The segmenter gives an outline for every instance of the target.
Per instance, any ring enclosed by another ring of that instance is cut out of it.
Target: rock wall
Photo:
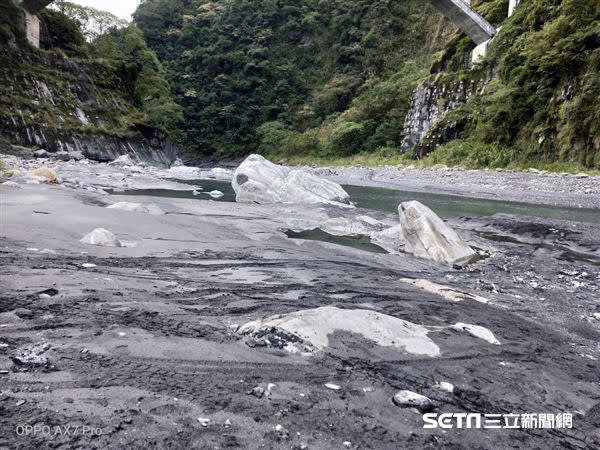
[[[475,77],[467,82],[463,79],[439,75],[430,77],[420,83],[414,92],[409,109],[404,122],[401,149],[403,153],[411,150],[418,156],[423,156],[434,149],[439,144],[456,138],[462,129],[461,124],[455,120],[446,121],[450,113],[456,110],[466,103],[469,98],[482,93],[492,76],[491,72],[483,77]]]
[[[57,53],[39,51],[28,48],[13,47],[0,49],[0,114],[0,138],[11,144],[44,149],[51,152],[62,151],[80,151],[88,158],[103,161],[110,161],[123,154],[130,154],[133,159],[153,164],[170,165],[177,157],[176,149],[172,142],[158,131],[143,124],[142,115],[122,91],[112,68],[100,62],[78,63]]]

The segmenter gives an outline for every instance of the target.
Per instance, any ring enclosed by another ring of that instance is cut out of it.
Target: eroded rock
[[[407,390],[402,390],[395,394],[393,398],[393,402],[398,406],[403,407],[416,407],[419,411],[424,413],[430,411],[434,408],[433,402],[427,397],[417,393]]]
[[[406,244],[403,250],[420,258],[429,259],[448,265],[463,265],[471,261],[477,254],[457,233],[430,209],[418,201],[403,202],[399,207],[400,221],[401,227]]]
[[[57,183],[58,181],[57,174],[51,169],[47,167],[41,167],[34,170],[31,174],[39,181],[43,181],[51,183]]]
[[[329,345],[329,336],[338,331],[344,331],[360,335],[380,346],[398,348],[408,353],[427,356],[437,356],[441,353],[439,347],[428,336],[428,329],[423,326],[370,310],[358,309],[351,310],[328,306],[318,308],[303,310],[283,315],[273,316],[248,323],[239,328],[238,333],[250,336],[255,339],[268,338],[269,343],[292,352],[305,352],[310,353],[325,350]]]
[[[463,323],[457,323],[449,327],[451,329],[462,332],[465,332],[473,336],[484,340],[492,344],[497,345],[501,345],[501,344],[490,330],[482,326]]]
[[[80,242],[85,244],[92,245],[108,247],[122,247],[122,244],[113,233],[103,228],[97,228],[83,237]]]
[[[235,171],[232,181],[232,185],[236,195],[236,202],[267,204],[275,203],[294,204],[349,204],[349,196],[340,185],[300,170],[292,170],[286,167],[274,164],[259,155],[250,155]]]
[[[146,213],[156,215],[162,215],[165,213],[161,208],[154,204],[144,205],[140,203],[128,202],[119,202],[114,204],[106,207],[112,209],[125,210],[123,211]]]

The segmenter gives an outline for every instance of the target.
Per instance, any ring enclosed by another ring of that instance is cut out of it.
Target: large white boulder
[[[426,327],[374,311],[362,309],[342,309],[330,306],[304,310],[282,315],[273,316],[248,323],[238,329],[238,333],[246,335],[261,336],[268,336],[269,341],[283,340],[287,350],[292,352],[299,351],[311,353],[318,351],[326,350],[329,345],[329,336],[338,331],[345,331],[360,335],[380,346],[398,348],[407,353],[431,357],[440,355],[440,349],[428,336],[429,331]]]
[[[83,237],[80,242],[85,244],[92,245],[108,247],[120,247],[123,245],[121,243],[113,233],[105,229],[101,228],[97,228]]]
[[[235,170],[232,181],[232,186],[236,194],[236,202],[267,204],[272,203],[299,204],[349,204],[349,196],[340,185],[300,170],[292,170],[286,167],[274,164],[259,155],[251,155]]]
[[[403,250],[421,258],[434,260],[438,262],[450,265],[463,265],[472,260],[477,254],[459,235],[430,209],[418,201],[403,202],[399,207],[401,229],[406,243]]]

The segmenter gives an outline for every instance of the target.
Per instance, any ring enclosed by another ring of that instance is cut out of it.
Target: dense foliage
[[[145,136],[158,136],[157,130],[177,139],[182,109],[173,101],[163,68],[153,51],[149,49],[139,29],[133,23],[126,26],[111,19],[112,15],[61,1],[57,8],[47,8],[41,12],[41,50],[36,50],[26,41],[24,12],[10,0],[0,0],[0,65],[3,69],[0,79],[0,122],[9,128],[15,124],[14,117],[19,117],[25,126],[40,127],[46,137],[66,136],[70,134],[99,134],[122,138]],[[112,26],[95,37],[86,28],[93,17],[104,17]],[[32,93],[32,85],[37,87]]]
[[[420,0],[369,1],[365,0],[332,1],[312,0],[219,0],[214,2],[183,0],[145,0],[136,12],[135,21],[165,66],[177,100],[184,108],[186,144],[191,148],[209,153],[240,154],[267,147],[276,140],[292,152],[304,149],[319,152],[354,152],[366,148],[397,144],[412,85],[419,78],[415,74],[427,66],[423,60],[420,65],[413,62],[430,50],[422,43],[426,40],[428,16],[432,13],[431,7]],[[335,122],[348,108],[352,108],[352,123],[339,126]],[[360,96],[372,88],[379,101]],[[377,83],[400,71],[399,75],[382,85]]]

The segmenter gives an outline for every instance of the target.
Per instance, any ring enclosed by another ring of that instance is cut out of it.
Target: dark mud
[[[169,214],[159,217],[109,210],[95,197],[66,190],[33,188],[4,197],[2,243],[0,250],[0,448],[72,448],[340,449],[347,440],[360,449],[438,448],[451,449],[600,449],[600,347],[600,322],[592,315],[599,312],[600,272],[594,261],[598,254],[599,225],[504,216],[455,219],[452,224],[473,244],[490,252],[490,257],[459,271],[402,255],[377,254],[328,243],[286,238],[275,219],[291,211],[254,206],[184,200],[172,205],[160,204]],[[349,330],[331,336],[329,351],[308,357],[254,344],[235,332],[238,326],[257,318],[328,305],[352,309],[370,309],[432,328],[430,336],[441,349],[441,357],[424,357],[377,346]],[[424,430],[422,415],[414,409],[395,406],[391,397],[404,388],[430,397],[437,412],[518,413],[573,413],[573,428],[549,430]],[[139,241],[132,249],[101,249],[77,244],[83,232],[104,224],[120,236]],[[457,303],[407,283],[404,279],[424,279],[485,297],[489,303],[466,299]],[[47,365],[16,365],[10,356],[39,342],[48,342]],[[457,322],[476,324],[490,329],[502,345],[495,345],[446,328]],[[70,434],[18,433],[25,426],[71,426]],[[561,256],[564,247],[592,257],[569,260]],[[455,385],[453,394],[434,388],[442,380]],[[74,434],[76,426],[85,426],[100,432]],[[32,247],[55,249],[56,254],[27,250]],[[257,385],[270,394],[253,395]],[[337,383],[339,390],[327,389],[324,383]]]

